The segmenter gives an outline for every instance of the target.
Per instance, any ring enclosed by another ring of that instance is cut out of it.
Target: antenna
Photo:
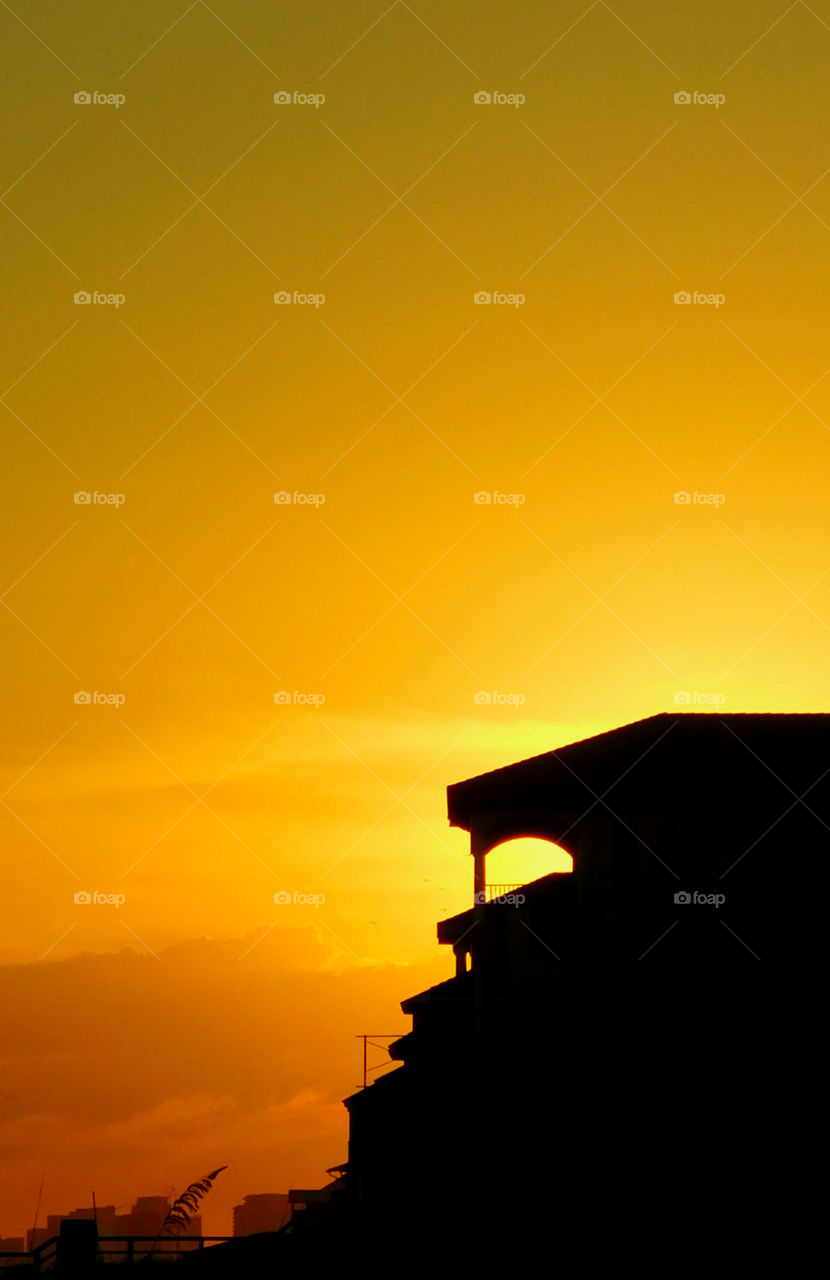
[[[42,1173],[36,1206],[32,1231],[36,1231],[38,1220],[45,1175],[45,1168]]]
[[[100,1251],[98,1227],[97,1214],[97,1209],[95,1192],[93,1189],[92,1194],[93,1219],[95,1227],[95,1236],[96,1260],[100,1262]]]
[[[387,1059],[369,1068],[368,1061],[368,1048],[370,1044],[388,1055],[388,1045],[374,1043],[379,1040],[391,1041],[401,1038],[404,1033],[399,1032],[394,1034],[380,1034],[364,1033],[354,1037],[363,1040],[363,1082],[361,1087],[365,1089],[368,1083],[368,1077],[371,1073],[389,1065],[392,1060],[387,1057]]]

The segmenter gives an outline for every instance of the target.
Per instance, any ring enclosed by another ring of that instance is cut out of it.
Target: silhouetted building
[[[326,1229],[358,1241],[489,1244],[495,1232],[503,1245],[548,1232],[559,1260],[596,1253],[607,1261],[652,1253],[668,1259],[688,1251],[690,1233],[710,1233],[736,1247],[787,1213],[819,1222],[819,1190],[803,1148],[826,1140],[826,1076],[830,1043],[825,985],[827,906],[830,896],[830,715],[667,714],[653,717],[448,787],[449,824],[469,831],[475,876],[473,906],[438,925],[438,940],[455,952],[455,976],[402,1002],[413,1028],[390,1048],[401,1066],[345,1100],[351,1126],[346,1177],[325,1191],[331,1204]],[[528,836],[551,840],[573,855],[573,871],[542,876],[498,902],[487,892],[486,857],[501,842]]]
[[[453,973],[444,981],[403,1001],[412,1029],[389,1048],[399,1066],[345,1100],[350,1124],[348,1158],[325,1188],[290,1190],[291,1219],[285,1231],[234,1240],[181,1261],[220,1277],[264,1273],[324,1275],[347,1261],[435,1275],[556,1270],[578,1275],[626,1272],[684,1275],[692,1259],[708,1273],[801,1275],[823,1247],[828,1068],[827,913],[830,896],[830,715],[671,714],[652,717],[448,787],[449,824],[469,832],[473,867],[473,905],[438,924],[438,941],[454,951]],[[503,842],[530,836],[553,842],[572,854],[573,872],[544,875],[505,895],[488,890],[487,856]],[[785,1237],[784,1265],[773,1266],[770,1244]]]
[[[98,1234],[94,1220],[84,1214],[63,1218],[61,1223],[54,1266],[55,1272],[62,1277],[69,1277],[73,1280],[86,1280],[96,1270],[99,1256],[98,1249]]]
[[[283,1193],[247,1194],[241,1204],[233,1208],[233,1235],[236,1237],[280,1230],[288,1221],[290,1214],[289,1196]]]

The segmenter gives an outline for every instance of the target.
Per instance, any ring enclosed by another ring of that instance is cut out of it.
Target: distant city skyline
[[[59,1235],[61,1221],[80,1219],[97,1221],[99,1236],[154,1236],[159,1233],[173,1200],[164,1196],[139,1196],[127,1212],[119,1212],[114,1205],[90,1205],[74,1209],[65,1214],[47,1215],[45,1226],[30,1229],[26,1234],[27,1249],[31,1250]],[[202,1235],[202,1215],[193,1214],[187,1232],[171,1234],[164,1240],[175,1240],[178,1235]]]
[[[158,1231],[173,1201],[173,1197],[157,1196],[139,1196],[130,1208],[121,1213],[114,1205],[83,1206],[61,1214],[47,1214],[44,1227],[30,1228],[23,1234],[0,1237],[0,1252],[17,1248],[31,1250],[59,1233],[61,1220],[70,1219],[97,1219],[100,1235],[153,1235]],[[239,1204],[233,1206],[230,1230],[216,1234],[239,1236],[281,1229],[291,1216],[288,1191],[246,1193]],[[186,1235],[202,1235],[202,1215],[193,1214]]]

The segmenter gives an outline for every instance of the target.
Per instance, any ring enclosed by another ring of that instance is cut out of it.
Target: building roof
[[[778,809],[809,792],[806,803],[830,811],[830,714],[818,713],[661,713],[447,787],[449,824],[469,830],[483,815],[509,811],[588,810],[603,796],[615,808],[688,811],[693,797],[718,811],[751,800],[756,809]]]

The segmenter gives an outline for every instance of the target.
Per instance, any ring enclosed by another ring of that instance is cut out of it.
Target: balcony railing
[[[489,884],[486,888],[486,899],[488,901],[514,893],[522,887],[522,882],[507,884]]]

